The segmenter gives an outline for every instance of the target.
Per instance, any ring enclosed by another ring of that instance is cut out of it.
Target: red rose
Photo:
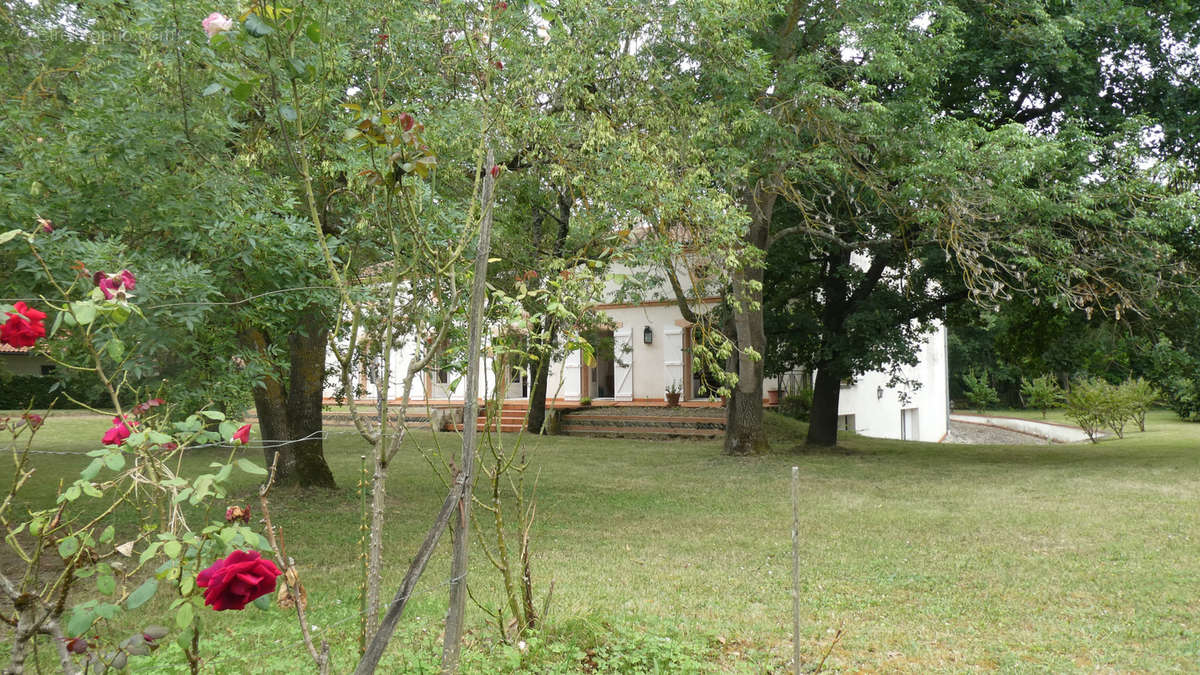
[[[498,178],[502,168],[498,165],[493,165],[489,170],[492,177],[494,179]]]
[[[43,321],[46,317],[45,313],[28,307],[24,302],[19,301],[14,304],[14,312],[7,312],[9,318],[4,324],[0,325],[0,343],[8,344],[14,347],[32,347],[37,339],[45,336],[45,329]]]
[[[251,427],[249,423],[239,428],[232,436],[231,441],[235,441],[240,442],[241,445],[246,445],[249,441],[249,435]]]
[[[241,610],[247,604],[262,596],[275,591],[276,587],[276,579],[282,572],[270,561],[262,558],[258,552],[236,550],[226,558],[216,560],[213,565],[199,573],[196,580],[197,587],[207,588],[204,593],[205,603],[218,611],[230,609]]]
[[[118,417],[113,417],[113,425],[104,435],[101,442],[106,445],[122,445],[131,434],[131,432],[124,420]]]

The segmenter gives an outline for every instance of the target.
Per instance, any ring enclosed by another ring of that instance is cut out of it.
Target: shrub
[[[1048,409],[1059,406],[1063,393],[1055,378],[1051,375],[1043,375],[1032,380],[1022,377],[1021,393],[1026,405],[1041,410],[1043,419],[1046,418]]]
[[[80,407],[64,395],[68,392],[76,399],[84,403],[98,407],[109,408],[112,404],[108,397],[95,389],[79,386],[66,385],[57,377],[29,376],[13,376],[0,381],[0,410],[46,409],[52,406],[56,409],[71,409]]]
[[[1111,404],[1111,385],[1099,379],[1088,378],[1075,381],[1064,395],[1064,405],[1066,416],[1083,429],[1093,443],[1097,443],[1100,428],[1105,424],[1105,409]]]
[[[781,400],[779,411],[783,414],[801,421],[808,421],[812,406],[813,400],[813,391],[810,389],[796,389],[785,394]]]
[[[1200,417],[1200,363],[1184,350],[1176,348],[1168,341],[1164,339],[1155,345],[1149,355],[1150,366],[1147,376],[1152,384],[1157,386],[1162,401],[1176,413],[1181,420],[1194,420]]]
[[[976,410],[981,413],[998,403],[999,399],[998,393],[989,383],[989,374],[987,370],[983,371],[982,375],[977,375],[973,368],[962,376],[964,387],[964,394]]]
[[[1119,394],[1123,401],[1124,406],[1128,415],[1137,425],[1140,431],[1145,432],[1145,417],[1149,409],[1159,401],[1160,396],[1158,390],[1150,383],[1140,377],[1135,380],[1127,380],[1119,387]]]

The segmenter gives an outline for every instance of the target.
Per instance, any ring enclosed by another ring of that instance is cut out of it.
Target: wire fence
[[[335,434],[352,434],[357,435],[357,431],[345,430],[330,431],[320,430],[296,439],[261,439],[245,444],[235,444],[227,442],[209,443],[185,446],[184,450],[193,450],[211,448],[254,450],[270,449],[288,446],[316,439],[324,440]],[[62,455],[86,455],[89,451],[55,451],[30,449],[29,454]]]
[[[357,430],[321,430],[296,439],[262,439],[246,444],[236,444],[224,442],[187,446],[185,450],[212,448],[234,449],[250,451],[277,448],[296,444],[319,438],[324,440],[334,435],[358,435]],[[335,620],[327,622],[322,621],[320,625],[310,623],[314,618],[311,613],[307,614],[310,620],[309,630],[314,644],[318,646],[338,627],[353,621],[361,621],[368,613],[364,610],[358,610]],[[443,580],[431,582],[420,581],[422,588],[414,590],[402,599],[406,604],[410,601],[439,591],[443,591],[468,575],[464,574],[457,577],[449,577]],[[264,651],[259,653],[259,657],[269,657],[306,647],[303,639],[287,642],[279,638],[273,641],[273,645]],[[54,455],[86,456],[87,451],[55,451],[30,449],[29,454]]]

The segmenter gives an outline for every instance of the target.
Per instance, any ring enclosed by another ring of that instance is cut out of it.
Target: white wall
[[[0,372],[5,372],[17,376],[42,376],[42,366],[54,366],[54,363],[40,354],[32,352],[20,353],[5,352],[0,354]]]
[[[902,418],[904,409],[914,409],[917,420],[916,433],[907,432],[907,439],[934,442],[940,441],[947,432],[949,417],[945,327],[938,323],[936,329],[926,337],[918,352],[919,358],[917,365],[901,369],[903,376],[921,382],[920,388],[899,390],[888,388],[889,374],[882,372],[872,372],[859,376],[851,386],[842,388],[839,403],[839,415],[854,415],[854,426],[857,433],[873,437],[902,439]],[[909,396],[907,402],[901,402],[901,391]],[[878,395],[882,387],[882,398]]]

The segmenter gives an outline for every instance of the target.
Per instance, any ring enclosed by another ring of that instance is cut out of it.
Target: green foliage
[[[1114,425],[1118,419],[1123,419],[1121,407],[1115,396],[1116,388],[1104,380],[1097,378],[1084,378],[1073,382],[1064,396],[1063,405],[1067,417],[1086,432],[1092,442],[1097,443],[1101,428]]]
[[[797,420],[804,421],[808,421],[813,402],[813,391],[809,388],[802,388],[795,391],[789,391],[785,392],[780,402],[779,408],[779,412]]]
[[[1118,395],[1122,403],[1123,408],[1132,421],[1136,423],[1140,431],[1145,432],[1145,421],[1147,412],[1160,400],[1159,392],[1152,384],[1140,377],[1125,381],[1118,387]]]
[[[982,374],[977,374],[973,369],[962,375],[962,379],[965,389],[965,395],[976,410],[981,413],[985,412],[989,407],[993,407],[999,400],[998,394],[990,383],[990,377],[988,371],[984,370]]]
[[[1045,419],[1048,410],[1058,406],[1062,397],[1062,391],[1056,379],[1051,375],[1046,374],[1032,379],[1022,378],[1021,392],[1027,406],[1041,410],[1043,419]]]
[[[1137,424],[1139,431],[1145,431],[1146,414],[1159,399],[1158,389],[1142,378],[1127,380],[1118,386],[1098,378],[1086,378],[1074,382],[1064,397],[1066,414],[1088,433],[1095,443],[1099,427],[1107,427],[1119,438],[1123,438],[1126,424],[1131,421]]]
[[[679,641],[668,636],[636,634],[623,641],[598,647],[591,658],[595,665],[594,672],[609,675],[632,673],[640,674],[659,673],[704,673],[710,670],[703,646]]]
[[[1150,366],[1147,377],[1158,389],[1161,394],[1163,402],[1182,420],[1194,420],[1200,417],[1200,360],[1195,357],[1186,349],[1175,346],[1170,340],[1163,338],[1150,350],[1149,357]]]
[[[75,384],[64,387],[62,379],[58,377],[26,376],[12,376],[0,380],[0,409],[22,410],[28,407],[35,409],[46,409],[52,406],[57,409],[69,409],[81,407],[63,395],[68,393],[77,400],[88,405],[99,406],[111,406],[111,401],[101,387],[93,386],[87,388],[81,378],[69,378]]]

